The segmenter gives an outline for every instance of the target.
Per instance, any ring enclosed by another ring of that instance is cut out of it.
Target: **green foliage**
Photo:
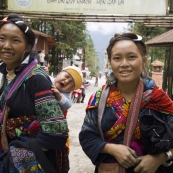
[[[66,56],[71,55],[76,53],[77,49],[82,48],[84,48],[86,45],[86,31],[85,33],[86,28],[86,24],[82,22],[63,21],[58,21],[60,22],[53,22],[54,29],[56,34],[56,39],[58,44],[56,50],[57,48],[57,51],[61,50]]]
[[[43,32],[54,37],[57,43],[58,43],[56,49],[57,53],[62,53],[67,57],[72,58],[72,54],[75,54],[77,49],[82,48],[84,48],[86,45],[86,24],[82,22],[64,21],[55,21],[37,20],[29,20],[27,21],[31,28],[32,28],[41,32]]]
[[[56,51],[57,54],[62,54],[71,59],[73,54],[76,54],[77,49],[85,49],[85,65],[89,70],[93,76],[97,75],[99,71],[99,61],[98,56],[94,48],[94,45],[91,38],[87,33],[86,35],[86,24],[82,22],[64,21],[56,21],[52,22],[52,21],[32,20],[27,20],[28,24],[34,29],[45,33],[54,37],[57,43],[57,46],[54,51],[54,49],[52,49],[52,53]],[[52,64],[56,64],[56,61],[52,61]],[[53,66],[52,65],[50,71],[55,67]]]
[[[143,37],[144,41],[146,41],[156,36],[161,34],[166,31],[166,28],[158,27],[147,27],[142,23],[135,23],[134,25],[132,24],[129,25],[129,29],[133,32],[135,32],[137,34],[141,35]]]
[[[54,36],[52,21],[42,20],[33,19],[31,20],[29,19],[26,21],[31,28],[47,34],[53,36]]]
[[[86,55],[85,56],[85,66],[88,67],[89,71],[91,71],[92,76],[96,76],[94,75],[98,74],[99,70],[99,61],[98,56],[95,50],[93,42],[90,36],[88,34],[88,37],[86,37],[87,43],[85,50]]]
[[[163,33],[167,31],[167,29],[166,28],[158,27],[146,27],[144,24],[140,23],[136,23],[134,24],[130,24],[129,26],[129,30],[136,33],[137,34],[142,36],[144,41],[145,42]],[[148,56],[148,57],[152,57],[152,61],[156,60],[160,60],[160,61],[164,62],[165,54],[165,48],[163,47],[149,47],[147,48]]]
[[[166,28],[158,27],[147,27],[143,24],[141,23],[137,23],[135,24],[130,24],[129,26],[129,30],[136,33],[137,34],[142,36],[144,41],[145,42],[163,33],[167,31],[167,29]],[[147,68],[151,70],[152,72],[152,68],[151,63],[156,60],[158,60],[164,62],[165,56],[165,47],[147,47],[147,51],[148,61]]]

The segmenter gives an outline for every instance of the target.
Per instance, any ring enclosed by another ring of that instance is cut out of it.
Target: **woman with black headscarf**
[[[59,171],[58,162],[58,157],[57,150],[65,148],[66,140],[68,136],[68,129],[66,120],[51,89],[52,84],[46,72],[38,65],[37,58],[38,56],[36,52],[32,50],[35,43],[35,36],[32,30],[24,23],[23,19],[16,14],[10,14],[9,16],[3,19],[0,25],[0,58],[2,62],[0,65],[0,106],[1,112],[0,116],[1,130],[1,153],[8,151],[10,142],[14,142],[17,138],[28,144],[34,142],[35,148],[41,149],[43,156],[45,155],[55,170]],[[37,156],[34,152],[30,155],[34,157],[30,157],[29,153],[25,150],[27,158],[23,157],[22,152],[15,150],[12,151],[12,159],[14,163],[14,169],[17,172],[27,171],[46,172],[44,164],[37,163]],[[18,160],[19,157],[24,160]],[[17,153],[18,157],[15,157]]]

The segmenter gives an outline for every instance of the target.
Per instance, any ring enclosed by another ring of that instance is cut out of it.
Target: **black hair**
[[[112,37],[107,48],[107,50],[108,60],[111,61],[111,54],[113,46],[119,41],[124,40],[129,40],[133,41],[138,48],[142,56],[143,61],[145,61],[146,53],[147,55],[146,46],[142,40],[142,36],[140,39],[139,36],[134,33],[130,32],[127,33],[119,34],[115,34],[114,37]],[[146,67],[142,70],[144,70],[142,74],[141,75],[142,78],[146,78],[148,74],[147,73]]]
[[[134,42],[140,51],[141,54],[143,58],[146,56],[146,47],[143,41],[137,38],[139,37],[134,33],[128,32],[130,33],[116,34],[115,33],[114,37],[112,37],[107,48],[107,53],[109,62],[111,59],[111,52],[113,47],[118,41],[125,40],[130,40]]]
[[[30,51],[34,46],[35,42],[35,35],[34,33],[29,27],[23,20],[21,17],[14,13],[10,13],[12,14],[9,14],[9,16],[3,19],[0,24],[0,29],[6,24],[10,23],[14,24],[23,32],[25,36],[27,41],[27,45]]]

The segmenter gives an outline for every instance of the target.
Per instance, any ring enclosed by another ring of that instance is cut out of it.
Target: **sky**
[[[104,69],[104,65],[105,51],[108,45],[109,41],[114,35],[116,33],[121,33],[127,31],[128,25],[127,23],[116,23],[96,22],[88,22],[87,25],[87,29],[88,33],[91,37],[96,51],[99,59],[99,66],[101,71],[105,70]]]
[[[99,32],[100,34],[107,35],[114,34],[115,32],[116,29],[116,32],[124,32],[127,27],[128,24],[126,23],[114,23],[98,22],[100,23],[96,22],[87,22],[87,30],[90,32]]]

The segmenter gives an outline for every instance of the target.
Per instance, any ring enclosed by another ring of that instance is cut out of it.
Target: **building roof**
[[[164,63],[160,61],[156,60],[152,62],[151,65],[156,66],[162,66],[160,67],[164,66]]]
[[[170,30],[162,34],[155,37],[150,40],[149,40],[146,42],[144,43],[148,46],[162,46],[166,47],[169,46],[173,46],[173,29]]]
[[[56,47],[57,45],[56,41],[55,41],[53,36],[45,34],[45,33],[32,29],[32,31],[33,31],[35,35],[39,35],[40,36],[45,37],[49,45],[53,47]]]

